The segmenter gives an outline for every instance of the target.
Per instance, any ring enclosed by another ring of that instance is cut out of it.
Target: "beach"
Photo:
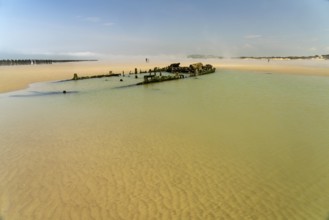
[[[45,65],[0,67],[1,86],[0,105],[0,220],[41,219],[233,219],[328,219],[329,195],[329,135],[329,82],[327,61],[301,62],[269,61],[202,60],[200,62],[213,64],[217,68],[216,73],[174,81],[138,86],[126,87],[122,86],[138,80],[127,75],[121,83],[118,77],[73,81],[59,81],[72,78],[74,73],[81,75],[105,74],[109,71],[128,73],[136,68],[150,69],[156,66],[165,66],[178,61],[184,66],[200,60],[180,59],[157,60],[151,59],[149,64],[142,60],[107,62],[88,62]],[[63,94],[64,88],[69,93]]]
[[[100,74],[108,74],[110,70],[114,73],[122,73],[124,70],[127,75],[130,71],[134,73],[135,67],[139,70],[147,70],[152,69],[155,67],[164,67],[176,62],[181,62],[182,66],[201,61],[205,64],[208,62],[219,69],[244,70],[268,73],[301,74],[304,75],[314,75],[329,76],[329,61],[324,60],[306,61],[293,61],[287,60],[279,61],[273,60],[269,62],[266,60],[261,60],[215,59],[208,59],[198,60],[182,58],[181,59],[169,58],[159,58],[151,59],[152,62],[146,64],[142,57],[133,58],[115,59],[110,61],[106,60],[91,62],[58,63],[54,64],[13,66],[0,66],[0,93],[13,91],[26,88],[32,83],[39,82],[54,81],[70,79],[72,78],[74,73],[78,73],[81,76],[88,76]]]
[[[329,10],[329,0],[315,1],[217,1],[213,0],[197,1],[42,1],[0,0],[0,220],[265,220],[329,220]]]

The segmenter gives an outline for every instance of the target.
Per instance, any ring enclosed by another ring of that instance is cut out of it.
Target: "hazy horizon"
[[[46,1],[1,0],[0,5],[0,59],[7,58],[50,58],[55,59],[74,58],[101,59],[113,56],[185,56],[191,54],[197,54],[214,55],[227,57],[246,56],[305,56],[329,54],[329,46],[329,4],[328,0],[301,1],[293,0],[288,2],[280,0],[274,2],[266,0],[260,1],[253,0],[246,2],[241,0],[227,1],[216,1],[212,0],[200,1],[161,1],[121,1],[115,0],[107,1],[99,0],[90,2],[85,0],[81,1],[72,0]]]

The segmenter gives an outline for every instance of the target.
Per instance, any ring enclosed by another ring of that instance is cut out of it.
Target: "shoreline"
[[[225,70],[252,71],[256,72],[303,75],[316,76],[329,76],[329,61],[278,61],[274,60],[270,62],[262,60],[231,60],[209,59],[193,60],[195,59],[177,59],[175,60],[164,60],[147,63],[143,63],[135,60],[131,62],[128,61],[124,62],[123,61],[114,63],[106,61],[75,63],[58,63],[50,65],[29,65],[17,66],[0,66],[0,93],[7,93],[25,89],[34,83],[71,79],[74,73],[78,73],[80,76],[84,76],[101,74],[105,74],[112,70],[115,73],[122,73],[122,71],[128,73],[136,68],[144,70],[152,69],[155,67],[162,67],[170,65],[173,62],[181,62],[182,65],[196,62],[209,63],[216,67],[218,71]]]

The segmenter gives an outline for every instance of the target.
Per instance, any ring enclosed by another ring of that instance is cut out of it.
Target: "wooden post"
[[[78,80],[78,76],[77,73],[74,73],[73,80]]]

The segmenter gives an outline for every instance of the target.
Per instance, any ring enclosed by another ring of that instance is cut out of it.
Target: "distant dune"
[[[329,54],[325,55],[321,55],[305,56],[248,56],[232,57],[229,59],[266,59],[285,60],[296,60],[303,59],[301,60],[314,59],[325,59],[325,60],[329,59]],[[188,55],[187,58],[198,59],[211,59],[215,58],[219,59],[223,59],[226,57],[214,55],[209,55],[191,54],[193,55]]]
[[[321,59],[319,60],[323,59],[324,60],[329,59],[329,55],[316,55],[312,56],[267,56],[261,57],[245,56],[239,57],[237,58],[244,59],[268,59],[273,60],[271,59],[280,60],[298,60]]]

